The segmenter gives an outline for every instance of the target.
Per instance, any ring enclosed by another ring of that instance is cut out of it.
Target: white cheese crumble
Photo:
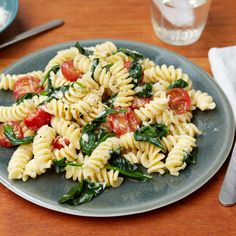
[[[88,133],[87,135],[86,133],[82,135],[82,139],[86,142],[90,141],[89,140],[89,138]]]
[[[2,7],[0,5],[0,28],[1,28],[5,25],[7,21],[9,16],[9,12]]]

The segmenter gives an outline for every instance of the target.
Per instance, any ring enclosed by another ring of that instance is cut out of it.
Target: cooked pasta
[[[23,175],[26,165],[33,157],[33,153],[32,144],[26,144],[28,145],[23,145],[19,146],[13,154],[9,162],[7,170],[8,170],[8,175],[9,179],[22,179]]]
[[[120,186],[126,178],[133,178],[137,180],[149,180],[156,172],[160,175],[167,174],[178,176],[185,167],[191,163],[193,156],[196,152],[197,142],[196,137],[204,133],[193,122],[193,110],[198,108],[202,111],[214,109],[216,105],[213,99],[208,93],[195,89],[190,77],[180,68],[176,68],[172,65],[158,65],[150,58],[146,58],[138,52],[123,48],[118,48],[113,42],[106,42],[88,47],[83,47],[78,43],[73,47],[59,51],[47,64],[44,71],[35,71],[19,75],[0,74],[0,90],[12,90],[17,101],[11,106],[0,106],[1,145],[7,147],[19,145],[10,160],[7,168],[9,179],[17,179],[25,181],[43,174],[54,167],[57,173],[64,173],[64,178],[79,182],[80,187],[87,184],[91,187],[95,184],[103,190],[105,186],[115,188]],[[27,83],[24,81],[27,75]]]

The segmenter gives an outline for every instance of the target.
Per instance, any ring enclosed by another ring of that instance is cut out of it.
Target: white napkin
[[[231,47],[218,48],[214,48],[210,49],[208,55],[213,75],[215,79],[226,95],[233,109],[235,120],[236,118],[236,46],[229,46]]]

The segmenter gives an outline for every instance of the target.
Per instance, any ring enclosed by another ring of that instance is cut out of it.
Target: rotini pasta
[[[115,44],[109,41],[89,47],[81,47],[79,43],[72,47],[58,52],[48,63],[44,71],[35,71],[19,75],[0,74],[0,90],[12,90],[17,101],[11,106],[0,106],[0,139],[0,145],[7,147],[19,145],[8,164],[8,179],[19,179],[26,181],[30,178],[35,178],[55,166],[56,172],[64,172],[65,178],[80,182],[79,187],[89,184],[90,188],[94,184],[101,187],[119,187],[127,176],[140,180],[148,180],[154,172],[160,175],[167,173],[176,177],[190,163],[189,159],[196,150],[196,136],[203,133],[192,121],[193,111],[198,108],[202,111],[214,109],[216,105],[212,97],[208,94],[199,90],[195,90],[190,77],[180,68],[176,68],[172,65],[157,65],[151,58],[146,58],[138,52],[123,48],[117,48]],[[29,85],[20,82],[26,75]],[[37,78],[36,84],[32,78]]]

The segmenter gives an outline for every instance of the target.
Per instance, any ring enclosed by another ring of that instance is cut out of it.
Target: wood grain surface
[[[207,56],[209,48],[229,46],[236,43],[236,1],[230,0],[214,0],[211,7],[207,24],[202,36],[198,42],[190,46],[176,47],[168,45],[160,41],[154,34],[150,19],[149,0],[59,0],[55,1],[43,0],[19,0],[19,12],[13,24],[4,32],[0,36],[0,41],[6,40],[12,36],[55,18],[60,18],[65,20],[64,26],[19,43],[0,51],[0,71],[24,56],[38,49],[66,41],[86,39],[104,38],[125,39],[149,43],[170,49],[185,56],[210,73],[210,69]],[[82,235],[108,235],[119,236],[136,235],[134,236],[153,235],[236,235],[236,207],[224,208],[218,201],[218,196],[228,163],[228,160],[214,177],[200,189],[186,198],[169,206],[146,213],[131,216],[112,218],[93,218],[72,216],[48,210],[33,204],[19,197],[0,184],[0,235]]]

